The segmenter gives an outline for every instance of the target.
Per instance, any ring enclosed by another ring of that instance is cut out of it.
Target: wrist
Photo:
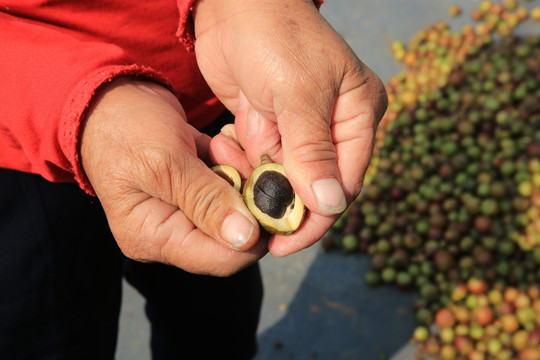
[[[319,8],[325,0],[196,0],[193,5],[192,16],[194,27],[195,39],[210,28],[218,24],[226,21],[238,15],[255,11],[272,15],[277,11],[281,11],[288,8],[291,12],[290,6],[313,7]]]
[[[244,7],[248,6],[249,0],[227,1],[229,0],[196,0],[193,5],[192,12],[192,16],[194,27],[195,38],[198,37],[208,29],[215,26],[215,25],[223,22],[232,16],[232,14],[237,13]]]

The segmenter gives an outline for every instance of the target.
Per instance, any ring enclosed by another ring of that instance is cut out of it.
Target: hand
[[[259,241],[259,231],[256,221],[245,206],[240,195],[235,189],[209,169],[203,160],[209,160],[209,137],[200,133],[187,124],[185,114],[180,104],[170,92],[158,84],[125,78],[119,78],[101,88],[88,112],[80,136],[80,152],[83,167],[105,211],[112,231],[121,249],[127,256],[137,260],[168,263],[194,273],[218,275],[229,275],[256,261],[266,253],[268,247],[264,241]]]
[[[226,161],[225,157],[235,153],[236,165],[245,176],[248,168],[259,165],[261,154],[267,154],[275,161],[283,164],[289,180],[310,211],[300,229],[293,235],[271,237],[268,250],[275,256],[287,255],[309,246],[319,239],[360,192],[364,174],[371,157],[376,127],[387,106],[386,92],[379,78],[358,59],[344,41],[321,16],[311,1],[295,0],[268,1],[262,0],[201,0],[195,5],[194,16],[196,38],[195,49],[201,70],[209,85],[224,104],[236,115],[235,130],[229,128],[212,142],[217,163]]]

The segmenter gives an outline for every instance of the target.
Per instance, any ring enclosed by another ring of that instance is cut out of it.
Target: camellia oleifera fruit
[[[232,185],[236,190],[240,192],[242,185],[242,181],[240,175],[237,170],[233,167],[229,165],[217,165],[212,167],[212,170],[218,175],[224,179]]]
[[[301,224],[304,218],[305,208],[303,203],[299,196],[295,193],[290,183],[287,178],[282,165],[277,163],[273,163],[267,156],[263,156],[259,167],[255,168],[249,179],[245,183],[243,191],[244,200],[248,208],[264,229],[273,234],[290,234],[295,232]]]

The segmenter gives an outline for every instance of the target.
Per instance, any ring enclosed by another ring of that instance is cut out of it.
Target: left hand
[[[206,80],[216,95],[236,117],[234,130],[229,129],[229,136],[220,135],[213,140],[212,146],[214,161],[220,163],[233,161],[244,177],[248,176],[252,168],[259,165],[261,154],[267,154],[276,162],[282,163],[293,187],[309,210],[302,226],[296,233],[287,236],[273,235],[268,246],[273,256],[285,256],[312,245],[323,235],[360,192],[364,174],[371,158],[376,127],[387,106],[386,92],[380,79],[360,61],[345,42],[320,14],[311,1],[299,0],[202,0],[197,2],[193,13],[196,35],[195,49],[200,68]]]

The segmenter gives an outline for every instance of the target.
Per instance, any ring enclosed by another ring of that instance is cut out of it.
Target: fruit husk
[[[261,165],[254,169],[251,175],[244,184],[243,193],[244,200],[249,210],[258,221],[261,226],[267,231],[273,234],[277,234],[288,235],[294,233],[302,224],[305,213],[305,207],[299,196],[295,192],[293,202],[288,205],[285,215],[278,220],[262,212],[256,205],[254,199],[254,187],[260,175],[267,171],[275,171],[286,177],[286,175],[282,165],[277,163],[269,162],[266,159]]]

